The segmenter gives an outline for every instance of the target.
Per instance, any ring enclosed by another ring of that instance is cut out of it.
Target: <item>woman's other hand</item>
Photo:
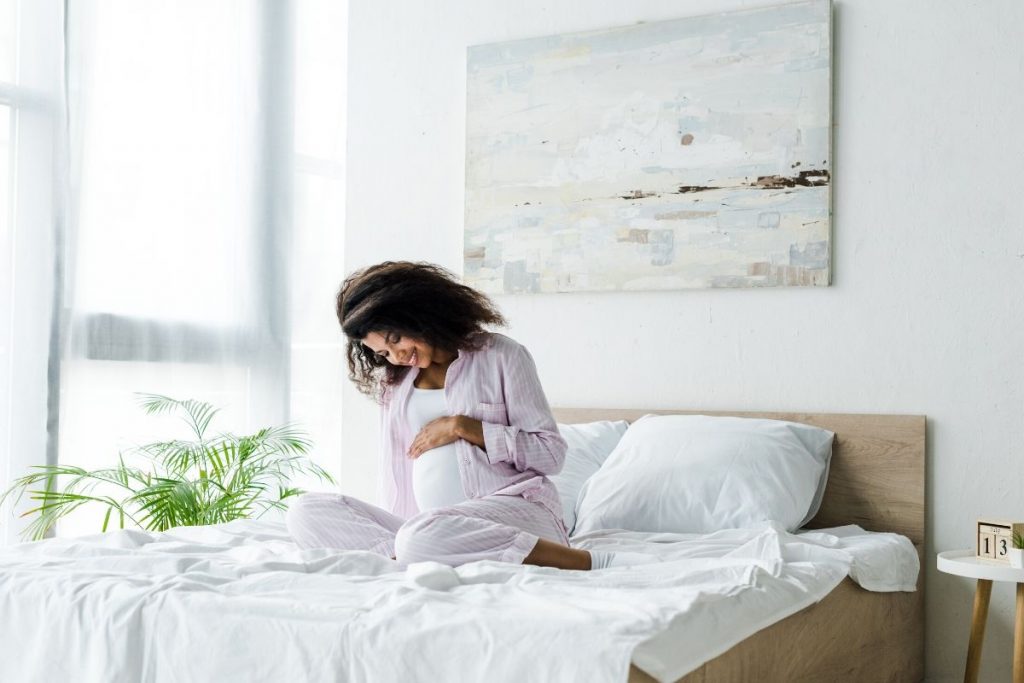
[[[480,421],[463,415],[441,417],[428,422],[420,431],[414,439],[409,449],[408,456],[413,459],[417,458],[425,452],[451,443],[461,438],[483,448],[484,444],[482,425]]]

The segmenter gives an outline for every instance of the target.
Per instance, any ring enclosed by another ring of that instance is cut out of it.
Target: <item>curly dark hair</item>
[[[451,272],[439,266],[424,262],[388,261],[355,271],[344,280],[337,295],[336,312],[343,332],[348,340],[346,352],[350,378],[361,392],[383,402],[390,388],[399,382],[409,370],[409,366],[395,366],[362,345],[362,341],[371,331],[383,334],[395,333],[420,339],[437,348],[450,352],[479,348],[483,341],[479,334],[484,331],[484,325],[506,325],[505,319],[486,295],[460,283]]]

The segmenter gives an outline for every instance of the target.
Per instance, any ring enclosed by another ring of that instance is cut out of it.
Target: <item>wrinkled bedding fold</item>
[[[868,590],[914,590],[919,569],[917,551],[906,537],[866,532],[854,526],[791,535],[775,523],[702,535],[600,531],[573,539],[578,548],[656,553],[661,563],[586,573],[481,561],[455,569],[430,562],[401,567],[395,561],[367,552],[298,549],[280,523],[241,520],[212,527],[177,528],[161,534],[132,530],[12,546],[0,550],[0,680],[196,681],[223,678],[323,681],[550,680],[626,681],[631,661],[660,681],[676,680],[753,633],[823,598],[848,575]]]

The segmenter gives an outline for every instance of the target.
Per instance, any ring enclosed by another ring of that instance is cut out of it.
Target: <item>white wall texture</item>
[[[1024,518],[1024,169],[1024,4],[1018,1],[836,0],[834,49],[834,285],[830,288],[508,296],[497,299],[511,323],[508,333],[531,348],[552,405],[926,414],[928,418],[927,669],[929,682],[962,678],[973,591],[972,582],[935,572],[935,552],[971,546],[973,521],[981,514]],[[445,2],[351,2],[346,271],[386,259],[428,259],[461,273],[463,209],[465,49],[469,45],[668,19],[777,3],[736,0],[591,0],[452,0]],[[344,404],[342,489],[374,500],[378,425],[375,405],[349,388]],[[981,669],[984,681],[1010,679],[1013,600],[1011,586],[996,584]]]

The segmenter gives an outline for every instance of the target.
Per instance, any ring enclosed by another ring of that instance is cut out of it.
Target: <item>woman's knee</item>
[[[329,513],[331,509],[337,510],[338,507],[350,507],[349,499],[346,495],[324,492],[310,492],[298,496],[290,502],[285,518],[287,529],[292,536],[301,535],[304,529],[308,528],[311,523],[318,520],[322,521],[325,515]]]
[[[450,515],[433,511],[418,514],[409,520],[398,529],[395,539],[395,556],[398,561],[407,564],[425,561],[440,561],[441,554],[438,550],[446,535],[443,529],[446,520]]]

